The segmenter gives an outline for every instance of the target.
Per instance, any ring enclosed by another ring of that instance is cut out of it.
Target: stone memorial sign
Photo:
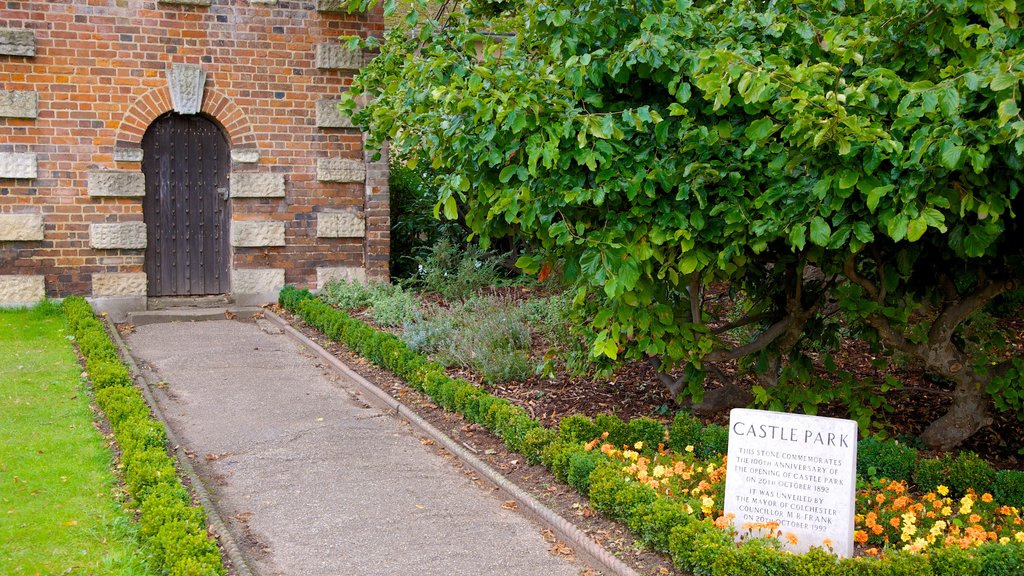
[[[815,546],[829,548],[839,556],[848,557],[853,555],[853,541],[856,473],[857,423],[849,420],[746,409],[733,409],[730,416],[724,513],[734,515],[733,523],[739,536],[763,534],[760,529],[753,525],[777,522],[783,545],[792,552],[804,552]]]

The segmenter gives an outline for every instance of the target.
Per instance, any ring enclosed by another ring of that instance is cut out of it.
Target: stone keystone
[[[169,89],[171,96],[174,111],[183,114],[196,114],[200,112],[201,108],[206,77],[206,73],[198,65],[182,64],[173,64],[167,73]]]

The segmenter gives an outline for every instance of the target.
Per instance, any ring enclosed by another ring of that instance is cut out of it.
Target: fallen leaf
[[[425,506],[420,504],[416,504],[415,507],[422,510],[423,509],[425,509]]]
[[[549,529],[542,529],[540,532],[545,541],[549,543],[555,543],[557,540],[557,538],[553,531]]]
[[[77,520],[70,520],[63,523],[64,527],[71,527],[79,525]]]
[[[510,510],[514,511],[518,509],[518,503],[514,500],[509,500],[502,503],[501,508],[503,509]]]
[[[432,439],[426,438],[420,438],[420,443],[425,446],[430,446],[435,444],[435,443]]]

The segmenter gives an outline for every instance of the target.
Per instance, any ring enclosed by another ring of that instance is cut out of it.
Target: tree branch
[[[738,320],[717,327],[711,330],[712,334],[716,335],[757,322],[771,318],[774,314],[764,312],[744,317]]]
[[[1011,280],[992,282],[982,275],[979,287],[971,294],[947,305],[933,323],[928,336],[928,340],[931,345],[949,342],[956,329],[965,319],[998,295],[1014,289],[1021,284],[1020,280]]]
[[[844,263],[844,272],[847,278],[865,290],[872,299],[877,301],[879,294],[878,288],[869,280],[861,276],[856,270],[855,255],[850,255]]]
[[[745,345],[728,350],[713,351],[702,359],[706,362],[713,362],[738,359],[744,356],[758,352],[764,349],[787,331],[793,322],[793,316],[786,316],[778,321],[761,333],[752,341]]]

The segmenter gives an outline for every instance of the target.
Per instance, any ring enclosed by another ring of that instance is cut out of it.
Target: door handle
[[[216,191],[220,196],[223,201],[227,201],[229,198],[229,188],[225,187],[217,187]]]

